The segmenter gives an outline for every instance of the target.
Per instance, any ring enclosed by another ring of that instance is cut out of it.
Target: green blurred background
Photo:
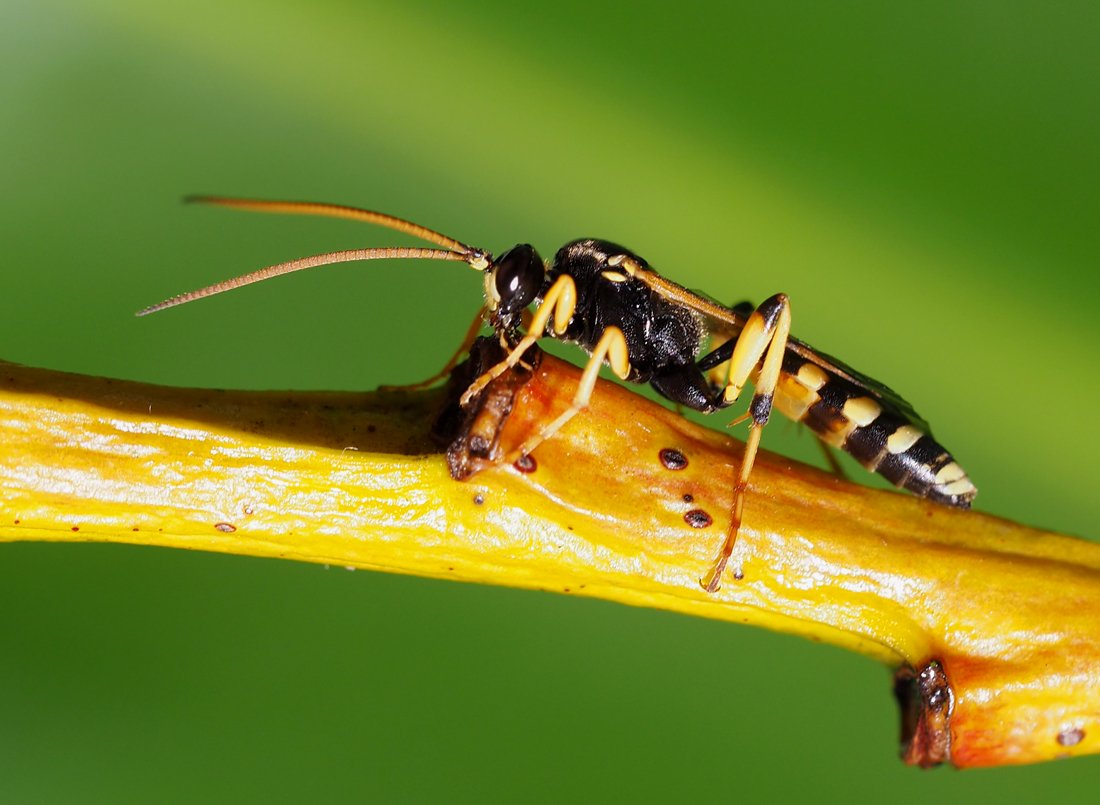
[[[393,236],[344,222],[278,218],[180,206],[182,194],[200,192],[326,200],[392,211],[495,251],[528,240],[550,255],[567,238],[599,235],[631,246],[671,277],[730,302],[790,293],[796,334],[900,390],[916,404],[981,487],[977,509],[1079,535],[1096,536],[1097,269],[1100,246],[1100,16],[1094,3],[704,4],[477,3],[229,0],[158,3],[6,0],[0,5],[0,229],[2,247],[0,357],[22,363],[178,385],[360,389],[423,378],[445,361],[480,300],[480,283],[451,265],[372,264],[302,274],[138,321],[132,311],[166,296],[269,263],[326,250],[397,242]],[[1015,769],[922,773],[899,764],[888,671],[865,658],[782,635],[580,599],[243,558],[125,547],[0,545],[0,798],[7,802],[105,801],[482,800],[954,801],[983,798],[1064,800],[1096,792],[1095,759]],[[811,438],[776,423],[764,446],[819,463]]]

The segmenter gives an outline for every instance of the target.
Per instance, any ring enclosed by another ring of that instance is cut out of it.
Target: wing
[[[626,256],[620,264],[625,271],[665,298],[686,306],[710,320],[722,334],[734,337],[743,329],[748,317],[742,309],[734,310],[675,283],[658,274],[641,263]],[[887,386],[861,373],[833,357],[791,336],[788,341],[787,350],[816,365],[831,374],[842,378],[862,389],[870,396],[892,409],[931,436],[930,426],[903,397]]]
[[[841,377],[865,391],[870,396],[902,416],[929,436],[933,434],[927,421],[923,419],[909,402],[888,386],[854,369],[835,358],[814,348],[802,341],[792,337],[788,341],[788,351],[792,352],[822,368],[827,372]]]

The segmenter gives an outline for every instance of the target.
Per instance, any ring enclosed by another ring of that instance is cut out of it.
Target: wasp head
[[[535,248],[528,244],[521,244],[512,248],[495,261],[491,261],[485,272],[485,293],[486,301],[495,328],[510,333],[514,332],[520,324],[522,312],[538,297],[545,281],[546,268]]]

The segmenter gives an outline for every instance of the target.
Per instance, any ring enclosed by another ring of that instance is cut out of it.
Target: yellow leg
[[[540,444],[552,436],[578,413],[586,408],[593,392],[600,368],[606,359],[615,374],[622,379],[626,379],[630,373],[630,367],[627,343],[621,329],[610,325],[604,332],[592,352],[570,406],[554,420],[525,441],[518,449],[509,454],[505,461],[511,463],[521,457],[529,454]]]
[[[788,298],[781,293],[765,301],[753,312],[739,336],[732,355],[724,398],[727,403],[734,403],[762,358],[763,363],[757,376],[755,392],[749,407],[749,415],[752,420],[734,493],[730,522],[726,537],[715,563],[700,583],[708,592],[716,592],[720,587],[721,576],[731,556],[742,521],[745,493],[759,446],[763,428],[769,418],[790,331],[790,308]]]
[[[533,317],[528,333],[523,337],[504,360],[497,364],[477,378],[464,393],[459,404],[464,407],[480,393],[488,383],[518,364],[526,351],[544,334],[551,317],[553,316],[554,332],[560,334],[564,332],[572,317],[576,303],[576,288],[573,279],[567,275],[561,275],[551,286]]]
[[[486,308],[482,306],[467,330],[459,347],[439,372],[424,380],[416,383],[404,385],[384,385],[379,388],[383,391],[411,391],[429,387],[446,378],[460,361],[469,351],[477,337],[485,320]]]
[[[820,445],[826,461],[832,473],[842,480],[847,480],[848,477],[834,450],[830,445],[818,438],[815,433],[815,440]]]

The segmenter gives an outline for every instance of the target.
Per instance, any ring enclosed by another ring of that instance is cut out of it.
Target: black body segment
[[[572,321],[560,339],[576,343],[590,353],[607,327],[616,326],[622,331],[628,348],[631,366],[630,382],[645,383],[675,367],[692,366],[707,335],[704,320],[695,312],[671,302],[640,282],[609,265],[609,258],[626,255],[644,265],[644,261],[625,248],[606,241],[583,239],[570,242],[559,250],[547,271],[546,288],[563,274],[572,277],[577,289],[577,302]]]
[[[950,453],[935,440],[919,417],[908,415],[908,404],[897,405],[893,400],[901,400],[892,392],[886,395],[789,351],[785,357],[781,382],[777,390],[776,407],[790,418],[803,423],[825,442],[850,454],[867,469],[880,474],[896,486],[944,504],[968,509],[977,491]]]

